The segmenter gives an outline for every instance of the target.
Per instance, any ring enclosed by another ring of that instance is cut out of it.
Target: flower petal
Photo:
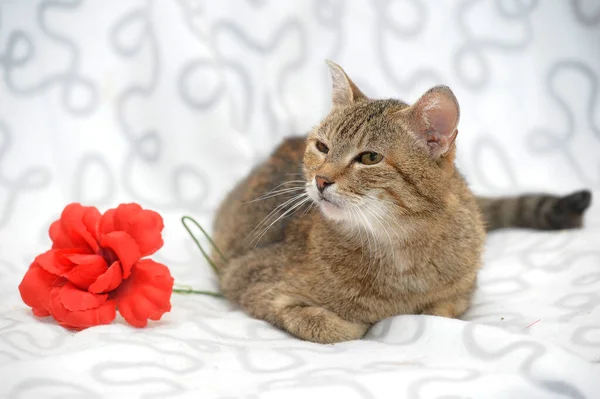
[[[99,223],[98,230],[99,235],[108,234],[106,233],[122,230],[116,227],[115,217],[116,209],[113,208],[108,210],[102,215]]]
[[[116,302],[113,300],[107,300],[95,308],[76,311],[71,311],[64,306],[61,299],[63,287],[54,287],[51,292],[51,315],[64,327],[78,330],[97,325],[108,324],[112,322],[116,316]]]
[[[59,324],[64,325],[65,317],[68,311],[62,304],[59,298],[60,292],[63,287],[54,287],[50,292],[50,303],[51,305],[49,310],[51,314]]]
[[[60,219],[51,224],[49,231],[49,235],[53,242],[53,249],[66,248],[76,248],[87,249],[94,253],[98,250],[98,245],[96,240],[97,236],[97,229],[101,216],[98,210],[94,207],[85,207],[78,203],[73,203],[66,206],[61,215]]]
[[[46,317],[51,315],[51,314],[48,310],[39,308],[32,308],[32,312],[33,312],[35,316],[42,317]]]
[[[123,274],[120,263],[121,262],[117,261],[110,266],[106,272],[98,277],[94,283],[89,286],[88,291],[94,293],[104,293],[112,291],[118,287],[121,283],[123,279]]]
[[[78,311],[96,308],[106,301],[108,296],[107,294],[97,294],[88,292],[80,289],[72,283],[68,282],[62,286],[59,294],[59,298],[62,305],[69,311]]]
[[[63,249],[51,249],[36,257],[35,262],[48,272],[52,274],[63,276],[63,277],[72,270],[75,264],[67,258],[69,257],[67,256],[83,252],[83,249],[72,248],[67,248]]]
[[[107,271],[108,267],[103,257],[96,255],[90,255],[75,254],[71,255],[67,255],[64,257],[76,265],[69,272],[64,275],[70,282],[82,289],[87,290],[90,285],[95,282],[98,277]]]
[[[128,278],[131,272],[131,269],[134,263],[138,261],[141,257],[140,250],[135,240],[127,233],[123,231],[115,231],[102,236],[100,243],[102,248],[109,248],[115,253],[119,260],[123,270],[123,278]]]
[[[133,266],[131,275],[129,279],[123,282],[116,292],[117,305],[119,312],[125,319],[130,324],[136,327],[143,327],[147,325],[148,319],[155,320],[159,320],[164,313],[171,310],[170,298],[174,281],[170,274],[169,270],[166,266],[148,259],[142,259]]]
[[[36,316],[48,316],[50,307],[50,292],[55,283],[61,283],[64,279],[56,275],[50,273],[45,270],[38,264],[34,261],[30,266],[18,288],[23,302],[32,308],[33,312]]]
[[[161,233],[164,226],[162,218],[159,214],[153,211],[143,209],[137,204],[134,203],[130,204],[121,204],[116,209],[112,209],[106,212],[102,217],[99,224],[99,234],[104,235],[116,231],[123,231],[129,234],[137,243],[141,252],[142,257],[147,256],[155,252],[162,247],[163,243]]]

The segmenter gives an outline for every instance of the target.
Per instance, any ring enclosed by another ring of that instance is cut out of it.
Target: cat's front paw
[[[366,333],[370,325],[365,323],[348,321],[343,319],[336,314],[322,307],[314,306],[293,305],[278,310],[277,321],[284,330],[301,339],[317,343],[328,344],[361,339]]]

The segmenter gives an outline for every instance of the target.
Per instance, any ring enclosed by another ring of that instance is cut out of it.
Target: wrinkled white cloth
[[[551,233],[507,231],[491,234],[473,306],[461,320],[424,316],[398,316],[383,321],[374,326],[363,340],[331,345],[321,345],[297,340],[261,321],[252,319],[222,299],[188,295],[172,295],[173,310],[145,329],[130,328],[123,320],[75,333],[67,331],[49,319],[40,321],[21,303],[15,289],[20,277],[17,272],[1,276],[2,306],[0,310],[0,373],[3,377],[0,393],[19,398],[60,397],[158,397],[281,398],[330,397],[359,398],[438,397],[442,395],[481,398],[594,398],[600,388],[600,309],[598,305],[600,292],[600,209],[593,209],[592,226],[580,231]],[[198,287],[210,289],[211,273],[209,266],[200,261],[200,253],[193,252],[188,260],[170,265],[177,277]]]

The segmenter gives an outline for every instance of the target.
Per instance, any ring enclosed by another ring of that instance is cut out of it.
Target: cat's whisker
[[[289,199],[275,207],[268,215],[264,217],[250,233],[247,238],[258,229],[262,226],[266,225],[278,212],[283,210],[287,207],[304,198],[309,195],[305,192],[298,194]]]
[[[304,216],[305,215],[310,211],[315,204],[313,201],[312,202],[311,200],[309,205],[302,215]]]
[[[396,239],[401,240],[401,235],[400,237],[399,231],[405,231],[405,227],[401,226],[399,222],[396,218],[388,219],[390,218],[385,218],[381,217],[384,222],[389,226],[396,238]],[[376,203],[385,204],[388,209],[387,210],[389,214],[394,214],[394,208],[398,206],[391,201],[381,198],[370,196],[367,197],[371,199],[372,203]]]
[[[275,187],[269,191],[263,194],[252,200],[245,202],[245,204],[264,199],[268,198],[269,195],[279,191],[284,190],[295,188],[304,188],[306,183],[305,180],[291,180],[280,184]],[[281,188],[283,189],[277,190],[277,189],[288,184],[292,184],[293,183],[302,183],[302,185],[301,186],[291,187]]]
[[[314,204],[314,203],[311,198],[306,198],[309,200],[304,203],[304,204],[308,204],[307,208],[305,210],[302,215],[302,216],[306,215],[307,212],[311,209]],[[294,213],[298,212],[301,208],[300,206]]]
[[[398,234],[385,218],[380,215],[370,207],[368,206],[369,209],[373,211],[374,216],[378,222],[379,222],[388,238],[389,244],[389,250],[391,253],[392,265],[397,265],[396,260],[396,251],[394,246],[394,242],[386,227],[382,225],[385,223],[392,231],[392,233],[396,235],[396,239],[399,240]]]
[[[293,187],[286,187],[277,189],[277,187],[263,194],[256,198],[261,198],[269,195],[275,193],[287,190],[298,188],[304,188],[305,186],[304,184],[300,184]]]
[[[369,263],[367,269],[370,272],[372,265],[374,264],[376,251],[374,251],[371,244],[371,240],[369,237],[369,235],[373,236],[374,245],[373,245],[377,251],[376,244],[376,239],[372,231],[372,227],[368,221],[368,218],[365,216],[363,211],[358,207],[354,207],[360,217],[362,218],[364,222],[363,226],[367,232],[366,236],[368,241],[368,247]]]
[[[294,183],[305,183],[305,180],[303,179],[301,180],[290,180],[280,184],[277,186],[272,189],[274,190],[278,188],[287,184]]]
[[[369,204],[365,204],[365,210],[372,215],[375,220],[381,227],[384,232],[387,236],[389,244],[389,251],[391,252],[393,264],[395,264],[395,252],[393,247],[393,243],[391,237],[388,232],[386,228],[381,221],[379,216],[368,205]]]
[[[292,215],[299,207],[303,205],[308,201],[311,199],[309,197],[308,199],[308,194],[304,194],[304,197],[293,205],[292,207],[288,209],[281,215],[265,228],[260,235],[256,240],[255,249],[258,244],[262,238],[268,231],[271,227],[284,217]]]
[[[386,224],[395,236],[397,240],[400,240],[400,236],[398,234],[397,230],[389,223],[388,218],[383,217],[375,208],[374,210],[374,205],[380,205],[381,202],[390,204],[388,201],[384,201],[372,196],[367,196],[372,200],[365,203],[365,207],[368,208],[376,219],[380,220]],[[386,214],[394,214],[390,209],[386,209]],[[391,222],[398,226],[398,223],[393,217]],[[387,233],[387,228],[386,231]]]
[[[354,226],[353,231],[358,237],[360,239],[359,244],[361,251],[361,263],[364,262],[365,252],[369,256],[368,250],[370,249],[365,250],[365,241],[363,238],[363,234],[365,234],[363,231],[364,228],[362,220],[359,219],[358,214],[355,209],[355,206],[350,206],[352,207],[348,208],[351,212],[351,214]]]
[[[305,193],[301,193],[291,198],[280,204],[276,207],[256,225],[254,229],[246,236],[245,241],[251,236],[255,233],[256,230],[260,228],[263,224],[268,222],[268,220],[282,208],[283,208],[297,200],[308,195]]]
[[[266,225],[271,219],[276,216],[279,211],[285,210],[286,207],[291,205],[298,200],[304,196],[304,192],[289,199],[276,207],[262,220],[257,225],[249,235],[254,232],[262,226]],[[254,233],[257,234],[259,233]]]
[[[248,201],[243,204],[246,204],[252,203],[256,202],[271,198],[288,193],[291,193],[296,191],[303,190],[305,189],[305,185],[300,187],[288,188],[275,191],[272,191],[264,195],[253,200]]]
[[[378,262],[381,264],[387,256],[388,252],[385,249],[385,243],[380,240],[377,239],[376,241],[378,245]],[[376,265],[375,275],[376,275],[378,279],[381,273],[381,269],[380,265]],[[375,241],[375,231],[373,234]],[[389,249],[392,250],[392,248]]]
[[[376,236],[374,227],[362,208],[359,208],[360,211],[364,216],[368,223],[368,230],[372,238],[374,249],[369,266],[370,273],[373,267],[374,269],[373,273],[377,278],[380,274],[378,264],[376,263],[381,261],[383,251],[382,250],[382,244]],[[375,279],[372,279],[370,284],[374,284]]]

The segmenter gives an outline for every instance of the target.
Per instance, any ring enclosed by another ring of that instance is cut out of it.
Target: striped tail
[[[557,230],[581,227],[584,212],[590,205],[592,196],[590,191],[582,190],[562,197],[545,194],[529,194],[511,197],[487,198],[477,197],[478,204],[483,214],[487,231],[505,228],[526,228],[544,230]]]

